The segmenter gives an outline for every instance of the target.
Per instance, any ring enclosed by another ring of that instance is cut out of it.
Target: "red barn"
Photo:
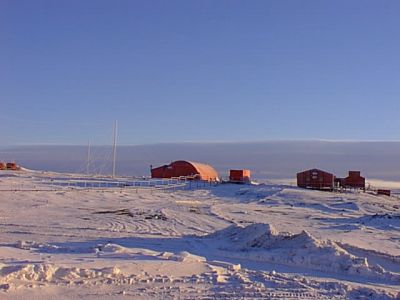
[[[347,177],[343,178],[339,178],[338,181],[340,185],[341,186],[345,188],[364,189],[365,189],[365,178],[361,176],[361,172],[359,171],[349,171],[349,175]]]
[[[170,164],[155,168],[151,168],[151,178],[168,178],[186,176],[193,176],[197,179],[203,180],[212,181],[218,180],[218,174],[212,166],[205,164],[195,162],[187,161],[175,161]]]
[[[230,170],[230,172],[229,181],[235,183],[250,183],[250,170]]]
[[[325,190],[333,190],[334,187],[335,177],[333,174],[317,169],[313,169],[304,171],[297,174],[297,183],[298,187],[310,189]]]

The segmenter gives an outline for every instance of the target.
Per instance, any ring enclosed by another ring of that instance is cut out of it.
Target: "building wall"
[[[334,185],[335,176],[333,174],[316,169],[311,169],[297,174],[297,184],[298,186],[303,188],[318,189],[322,190],[327,189],[333,189]]]

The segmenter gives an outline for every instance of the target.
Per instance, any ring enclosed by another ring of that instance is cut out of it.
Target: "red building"
[[[6,163],[2,162],[0,162],[0,170],[6,170],[7,168],[7,167]]]
[[[235,183],[250,183],[250,170],[230,170],[230,172],[229,181]]]
[[[313,169],[304,171],[297,174],[297,183],[298,187],[310,189],[325,190],[333,190],[335,181],[335,177],[333,174],[317,169]]]
[[[11,162],[6,164],[7,170],[14,170],[14,171],[19,169],[18,165],[14,162]]]
[[[345,188],[364,189],[365,189],[365,178],[360,175],[362,173],[359,171],[349,171],[349,175],[347,177],[343,178],[337,178],[337,181],[341,187]]]
[[[151,169],[151,178],[169,178],[185,176],[185,177],[189,177],[193,176],[195,180],[196,179],[211,181],[218,180],[218,174],[212,166],[205,164],[195,162],[187,161],[175,161],[168,165],[164,165],[160,167],[154,168]]]

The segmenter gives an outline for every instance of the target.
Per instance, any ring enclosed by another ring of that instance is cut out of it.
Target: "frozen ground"
[[[0,299],[69,299],[74,298],[97,299],[174,299],[400,299],[400,200],[395,197],[377,196],[364,193],[333,193],[302,190],[281,182],[269,183],[257,186],[223,185],[192,190],[163,191],[150,189],[114,188],[99,190],[71,190],[63,186],[53,192],[43,178],[61,179],[66,175],[25,171],[20,173],[0,172]],[[21,188],[27,191],[12,191]]]

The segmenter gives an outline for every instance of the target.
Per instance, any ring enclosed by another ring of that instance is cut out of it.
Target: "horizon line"
[[[214,140],[206,141],[196,141],[192,140],[182,141],[160,142],[145,143],[137,144],[131,144],[121,143],[117,146],[147,146],[181,144],[255,144],[260,143],[283,142],[313,142],[336,143],[396,143],[400,142],[400,139],[397,140],[393,139],[389,140],[369,139],[267,139],[263,140],[258,140],[236,141],[212,141]],[[25,144],[16,144],[4,145],[0,148],[17,147],[40,146],[87,146],[87,144],[65,143],[29,143]],[[90,146],[113,146],[110,144],[96,144],[94,143]]]

